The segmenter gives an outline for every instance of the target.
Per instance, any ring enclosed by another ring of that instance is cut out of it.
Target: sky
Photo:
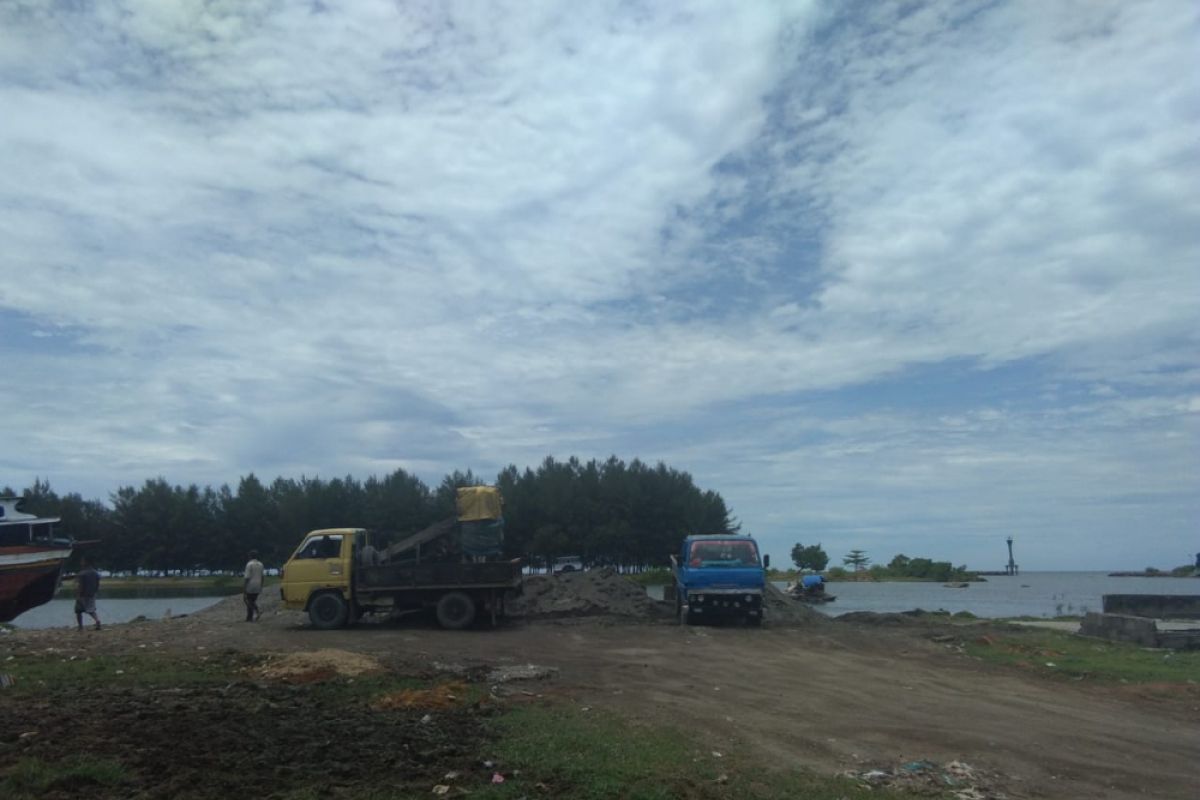
[[[36,477],[96,500],[152,477],[216,487],[246,474],[366,478],[403,468],[434,484],[455,468],[490,476],[506,465],[536,466],[545,456],[662,461],[716,491],[779,564],[795,542],[821,543],[836,563],[853,547],[884,563],[898,552],[1000,570],[1011,535],[1022,569],[1135,569],[1190,564],[1200,544],[1200,6],[1191,0],[1019,2],[294,2],[254,0],[6,0],[0,8],[0,486],[28,487]]]

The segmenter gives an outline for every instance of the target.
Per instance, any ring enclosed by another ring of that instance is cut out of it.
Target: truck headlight
[[[744,599],[746,603],[748,603],[752,602],[752,595],[747,594]]]

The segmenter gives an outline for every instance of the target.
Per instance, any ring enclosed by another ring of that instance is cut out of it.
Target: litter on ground
[[[843,776],[858,780],[872,787],[884,787],[919,793],[934,791],[941,793],[947,792],[956,800],[1006,800],[1009,796],[999,789],[1001,776],[978,769],[960,761],[954,761],[944,764],[926,760],[918,760],[905,763],[893,769],[875,768],[869,770],[844,772]]]

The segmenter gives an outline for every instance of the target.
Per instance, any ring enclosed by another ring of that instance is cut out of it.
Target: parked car
[[[564,556],[556,559],[553,566],[553,571],[555,574],[583,571],[584,567],[581,557],[577,556]]]

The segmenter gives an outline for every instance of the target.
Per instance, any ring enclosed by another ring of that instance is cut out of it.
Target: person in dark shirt
[[[74,609],[77,622],[78,630],[83,631],[82,619],[84,612],[93,618],[95,630],[101,629],[101,623],[96,610],[96,597],[98,593],[100,578],[98,573],[86,557],[81,560],[81,567],[76,576],[76,596]]]

